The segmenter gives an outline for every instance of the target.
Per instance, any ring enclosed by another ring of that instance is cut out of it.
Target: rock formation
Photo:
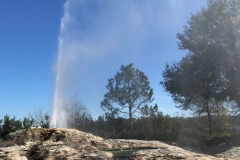
[[[109,139],[105,140],[100,137],[73,129],[66,129],[60,128],[54,129],[36,128],[25,130],[20,130],[9,134],[4,141],[0,143],[0,159],[24,160],[31,159],[47,159],[51,160],[64,159],[118,159],[109,151],[112,150],[120,149],[143,148],[153,148],[149,150],[141,150],[133,153],[128,159],[160,159],[181,159],[198,160],[227,159],[225,160],[236,159],[240,154],[240,149],[234,148],[225,152],[217,154],[213,156],[197,153],[182,149],[178,147],[169,145],[165,143],[157,141],[128,140],[124,139]]]
[[[35,129],[21,130],[11,133],[7,136],[7,140],[1,143],[1,147],[5,148],[0,148],[0,159],[20,159],[24,160],[31,159],[89,159],[93,158],[102,159],[111,159],[112,155],[111,153],[106,152],[98,150],[95,146],[91,145],[94,141],[98,142],[104,140],[101,138],[88,133],[83,132],[73,129],[53,129],[37,128],[33,128]]]

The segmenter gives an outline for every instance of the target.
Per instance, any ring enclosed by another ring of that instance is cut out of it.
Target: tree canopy
[[[240,1],[232,0],[209,0],[208,4],[208,8],[204,8],[198,13],[192,15],[188,22],[188,26],[184,26],[184,32],[176,35],[179,40],[179,44],[178,42],[179,49],[188,50],[188,55],[192,60],[193,66],[197,65],[196,66],[193,72],[199,71],[199,65],[206,66],[205,72],[211,73],[216,76],[211,75],[212,79],[211,82],[216,84],[217,82],[219,87],[214,89],[218,92],[222,92],[221,97],[226,99],[233,100],[240,106],[240,38]],[[208,75],[203,77],[206,78],[210,76]]]
[[[108,83],[106,87],[108,91],[104,96],[104,100],[101,103],[101,107],[105,112],[109,112],[113,114],[117,114],[121,113],[130,115],[129,116],[130,124],[130,128],[132,131],[132,118],[133,114],[143,106],[152,101],[153,89],[151,89],[149,81],[147,76],[145,76],[143,72],[139,70],[134,68],[132,63],[124,67],[123,64],[120,69],[113,78],[108,79]]]
[[[179,62],[175,62],[166,65],[162,75],[164,80],[160,82],[167,92],[169,92],[175,102],[179,104],[179,107],[186,110],[189,109],[201,112],[206,112],[208,116],[210,129],[211,131],[211,115],[214,107],[218,105],[222,105],[223,102],[235,101],[240,107],[240,27],[240,1],[232,0],[209,0],[207,8],[203,8],[199,13],[192,14],[185,27],[183,33],[176,34],[179,40],[178,45],[179,49],[188,51],[187,55]]]

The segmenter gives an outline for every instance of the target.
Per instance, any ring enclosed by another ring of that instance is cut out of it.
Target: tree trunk
[[[209,133],[212,137],[213,133],[213,129],[212,122],[211,115],[208,104],[207,103],[206,109],[207,107],[206,113],[207,111],[209,125]]]
[[[234,99],[240,109],[240,99],[238,97],[234,97],[236,98]]]
[[[131,134],[133,129],[132,122],[132,107],[129,106],[129,116],[130,128]]]

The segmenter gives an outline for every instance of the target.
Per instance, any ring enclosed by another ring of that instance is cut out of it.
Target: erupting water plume
[[[159,1],[128,1],[130,0],[114,1],[110,0],[104,1],[67,0],[64,5],[64,13],[61,22],[59,37],[58,56],[56,70],[56,76],[51,120],[50,127],[67,127],[68,118],[63,104],[68,101],[68,97],[72,95],[77,94],[90,110],[98,114],[101,112],[100,103],[105,92],[105,86],[108,78],[115,74],[121,65],[132,63],[138,68],[138,66],[151,68],[151,72],[147,73],[150,79],[153,72],[153,78],[159,72],[158,68],[152,64],[158,64],[157,60],[162,58],[161,54],[152,53],[158,51],[164,47],[171,48],[177,48],[176,44],[170,46],[169,39],[175,41],[176,34],[182,27],[185,22],[186,18],[183,14],[186,13],[185,8],[188,4],[193,2],[187,0],[179,2],[173,0]],[[168,39],[162,39],[162,35],[167,35]],[[174,53],[164,53],[170,56]]]
[[[68,75],[67,74],[66,70],[69,68],[68,65],[71,62],[70,59],[67,59],[66,55],[64,55],[67,50],[66,48],[68,45],[66,42],[67,38],[68,26],[70,18],[69,11],[69,2],[67,1],[64,6],[64,15],[61,20],[60,33],[59,39],[58,54],[58,58],[56,70],[56,74],[55,87],[53,101],[52,114],[50,123],[50,127],[54,128],[59,127],[63,127],[63,128],[67,127],[67,117],[65,113],[64,108],[63,101],[64,103],[64,97],[63,93],[64,91],[64,87],[67,85],[64,83],[67,83],[64,77]],[[71,54],[68,55],[71,56]]]

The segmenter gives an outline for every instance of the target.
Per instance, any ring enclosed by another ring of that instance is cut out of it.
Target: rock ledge
[[[51,129],[39,128],[32,129],[24,130],[19,130],[15,132],[9,134],[4,141],[0,143],[0,159],[16,160],[39,159],[47,159],[51,160],[64,159],[117,159],[108,150],[126,149],[137,148],[154,148],[150,150],[142,150],[133,153],[129,159],[156,159],[160,160],[173,159],[206,160],[218,159],[225,160],[229,160],[239,158],[240,154],[240,149],[236,147],[224,152],[211,156],[206,154],[196,153],[173,146],[167,144],[162,142],[156,141],[130,140],[122,139],[108,139],[104,140],[103,138],[84,132],[73,129],[55,128]]]

